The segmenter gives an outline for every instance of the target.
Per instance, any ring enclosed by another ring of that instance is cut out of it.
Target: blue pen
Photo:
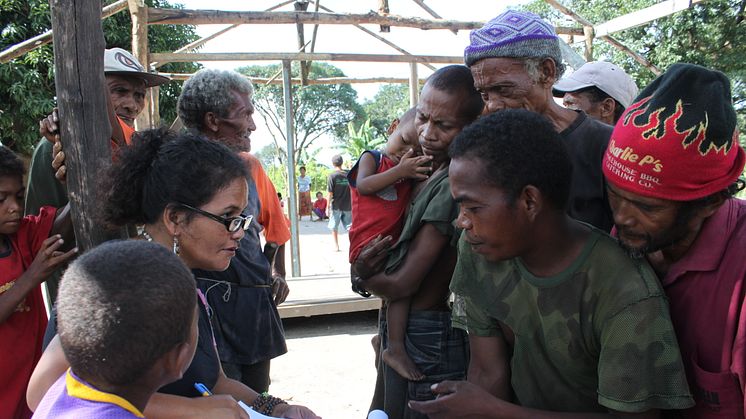
[[[197,391],[203,396],[210,396],[213,394],[212,393],[204,384],[200,383],[195,383],[194,386]]]

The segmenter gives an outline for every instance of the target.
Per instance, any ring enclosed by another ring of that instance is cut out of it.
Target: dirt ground
[[[309,407],[325,419],[365,418],[370,404],[376,377],[373,352],[370,340],[377,331],[376,325],[377,311],[363,312],[284,320],[288,349],[288,353],[272,361],[270,393],[274,395]]]

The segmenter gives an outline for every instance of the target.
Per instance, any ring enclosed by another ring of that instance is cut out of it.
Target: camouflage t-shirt
[[[609,409],[625,412],[640,412],[652,409],[682,409],[693,405],[663,290],[648,264],[629,259],[611,237],[594,229],[580,256],[564,271],[554,276],[540,278],[531,274],[518,258],[492,264],[474,253],[462,237],[451,289],[457,296],[453,312],[454,324],[478,336],[514,336],[511,362],[511,384],[520,405],[545,410],[575,412],[603,412]]]

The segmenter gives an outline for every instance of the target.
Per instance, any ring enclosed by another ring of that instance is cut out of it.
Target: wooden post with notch
[[[389,7],[388,0],[379,0],[379,5],[378,12],[380,15],[384,15],[384,16],[389,14]],[[390,26],[384,25],[380,25],[379,28],[380,28],[380,32],[385,33],[390,33]]]
[[[132,53],[139,62],[144,67],[145,71],[149,71],[148,40],[148,8],[143,0],[128,0],[128,4],[132,22]],[[150,95],[146,94],[144,111],[138,115],[135,122],[135,126],[138,131],[153,127],[153,122],[150,116],[155,112],[152,108],[153,105],[150,99]]]
[[[56,93],[58,99],[60,135],[66,152],[67,186],[70,200],[72,219],[78,246],[83,252],[107,240],[126,237],[124,231],[110,232],[97,222],[97,209],[98,188],[96,180],[111,162],[111,129],[107,111],[106,92],[103,70],[104,40],[101,22],[101,0],[50,0],[53,34]]]

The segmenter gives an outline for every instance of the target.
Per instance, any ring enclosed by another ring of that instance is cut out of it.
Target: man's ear
[[[616,106],[622,106],[617,104],[617,102],[612,98],[608,97],[599,103],[599,108],[600,114],[602,118],[610,117],[613,121]]]
[[[391,135],[396,129],[398,126],[400,122],[401,121],[397,118],[393,120],[387,130],[387,135]]]
[[[719,194],[714,194],[711,198],[707,200],[706,204],[702,206],[698,212],[700,217],[703,219],[709,218],[711,216],[725,203],[726,197],[723,193],[717,193]]]
[[[194,355],[194,348],[190,342],[182,342],[174,347],[163,355],[159,360],[164,376],[174,381],[182,378],[183,374],[190,365]]]
[[[171,236],[177,236],[179,232],[181,226],[185,220],[185,212],[178,210],[174,205],[170,205],[165,208],[161,217],[166,230]]]
[[[532,185],[527,185],[522,190],[518,198],[518,204],[525,213],[529,221],[533,222],[537,217],[543,208],[543,196],[538,188]]]
[[[540,72],[539,79],[539,83],[545,86],[547,85],[552,86],[557,80],[557,67],[555,61],[551,58],[545,58],[541,63],[539,68]]]
[[[214,133],[218,132],[219,128],[218,119],[217,115],[213,112],[206,112],[204,116],[204,127],[208,130]]]

